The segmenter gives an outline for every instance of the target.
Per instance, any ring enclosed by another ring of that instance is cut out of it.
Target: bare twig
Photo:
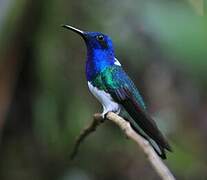
[[[121,117],[116,114],[112,112],[109,112],[105,118],[115,123],[124,133],[128,138],[136,142],[138,146],[142,149],[144,153],[147,157],[150,163],[162,180],[175,180],[174,176],[172,174],[167,167],[159,157],[149,143],[132,129],[129,123]],[[92,122],[88,127],[84,129],[78,138],[76,142],[74,150],[71,156],[73,158],[74,158],[78,151],[79,146],[82,141],[92,132],[96,130],[97,126],[99,126],[103,120],[103,119],[100,114],[95,114]]]
[[[70,158],[73,159],[75,159],[73,158],[77,155],[79,147],[82,141],[84,141],[85,138],[93,132],[94,132],[99,125],[103,122],[103,118],[99,115],[101,114],[96,113],[98,114],[94,114],[93,119],[93,121],[85,128],[83,130],[78,137],[75,143],[75,145],[72,153],[71,154]]]

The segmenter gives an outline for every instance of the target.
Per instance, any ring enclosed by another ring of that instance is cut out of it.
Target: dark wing
[[[112,73],[110,78],[116,78],[116,84],[112,86],[110,82],[111,82],[109,78],[103,78],[105,84],[107,88],[107,90],[115,101],[122,105],[129,114],[133,119],[137,125],[141,128],[144,133],[155,141],[160,150],[160,152],[159,153],[153,145],[153,147],[160,156],[164,159],[166,158],[165,153],[165,149],[171,151],[171,148],[167,141],[161,133],[156,124],[154,120],[149,116],[141,105],[139,101],[139,98],[137,98],[137,94],[139,95],[138,91],[135,87],[133,83],[122,69],[120,68],[121,69],[117,70],[113,73]],[[135,127],[132,123],[132,126],[137,133],[141,134],[139,129]],[[124,75],[120,78],[120,73],[124,73]],[[118,72],[119,80],[118,77],[116,77]],[[143,136],[146,138],[144,135]]]

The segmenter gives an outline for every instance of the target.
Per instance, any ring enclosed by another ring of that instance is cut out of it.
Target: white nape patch
[[[119,62],[117,58],[115,58],[115,63],[113,64],[120,66],[121,66],[121,63]]]
[[[88,80],[88,86],[90,91],[98,100],[102,105],[103,107],[102,117],[104,117],[105,114],[109,112],[114,112],[118,114],[120,113],[121,108],[119,104],[113,101],[113,100],[110,94],[105,92],[104,90],[100,90],[92,85]]]

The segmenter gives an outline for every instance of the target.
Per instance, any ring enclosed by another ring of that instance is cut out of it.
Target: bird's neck
[[[86,76],[88,81],[90,81],[94,79],[100,73],[106,68],[114,65],[115,61],[114,53],[112,49],[111,51],[109,50],[97,49],[89,50],[89,48],[87,52],[86,69]]]

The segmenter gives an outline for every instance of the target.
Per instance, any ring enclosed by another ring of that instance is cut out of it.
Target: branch
[[[175,180],[174,176],[172,174],[167,167],[159,157],[154,150],[150,145],[147,140],[146,140],[136,133],[131,127],[129,123],[119,116],[114,113],[110,112],[107,115],[107,119],[115,123],[126,135],[129,139],[131,139],[137,143],[138,145],[143,151],[147,157],[152,166],[156,172],[157,172],[161,179],[166,180]]]
[[[109,112],[105,118],[115,123],[124,133],[127,137],[135,142],[142,149],[144,153],[147,157],[150,163],[162,180],[175,180],[174,176],[172,174],[167,167],[159,157],[154,150],[150,145],[147,140],[143,138],[132,129],[129,123],[121,117],[116,114],[112,112]],[[73,158],[74,158],[78,151],[79,146],[82,141],[92,132],[96,130],[96,129],[103,121],[103,119],[100,114],[95,114],[92,122],[88,127],[84,129],[78,138],[76,142],[74,150],[71,156]]]
[[[72,161],[72,159],[74,159],[78,152],[79,147],[82,141],[84,141],[85,138],[93,132],[94,132],[99,125],[105,121],[103,121],[104,119],[99,115],[101,114],[96,113],[98,114],[94,114],[93,119],[93,121],[85,128],[84,128],[76,140],[75,145],[70,157]]]

